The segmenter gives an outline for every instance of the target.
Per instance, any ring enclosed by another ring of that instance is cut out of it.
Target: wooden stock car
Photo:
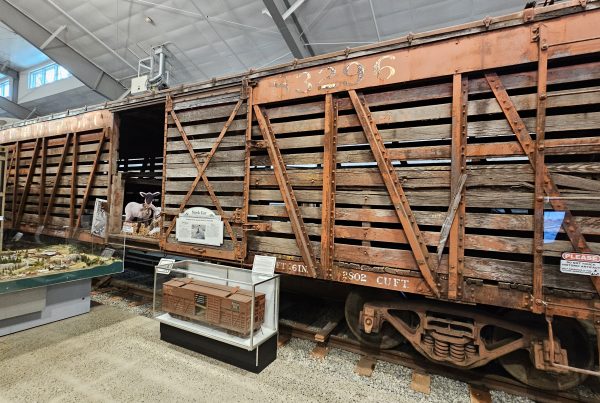
[[[163,298],[162,307],[164,311],[181,318],[219,327],[244,336],[249,336],[251,327],[251,314],[252,292],[238,288],[210,283],[188,278],[174,278],[163,284]],[[264,321],[265,305],[265,294],[256,292],[255,296],[254,321],[254,331],[258,330]]]

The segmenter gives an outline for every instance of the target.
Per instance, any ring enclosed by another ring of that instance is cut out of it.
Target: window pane
[[[51,83],[55,81],[56,71],[55,66],[50,66],[45,69],[45,84],[47,84]]]
[[[9,93],[9,85],[8,81],[7,81],[0,83],[0,96],[8,98],[10,94]]]
[[[68,70],[61,66],[59,66],[58,69],[58,78],[56,79],[64,79],[70,77],[71,75]]]

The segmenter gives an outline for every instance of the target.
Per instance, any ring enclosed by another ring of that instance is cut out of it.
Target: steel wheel
[[[571,372],[557,374],[536,369],[527,350],[519,350],[497,359],[507,372],[521,382],[529,386],[550,391],[556,391],[567,390],[580,384],[586,379],[587,375]],[[592,369],[594,362],[594,349],[589,335],[579,321],[569,318],[555,317],[553,323],[554,334],[560,341],[561,347],[566,349],[569,365],[584,369]],[[523,323],[532,323],[542,331],[546,331],[546,323],[543,318],[525,313],[511,312],[506,316],[511,320]],[[494,332],[494,340],[499,341],[505,338],[507,333],[504,329],[496,328]]]
[[[383,325],[380,332],[368,334],[361,330],[359,323],[359,315],[365,303],[370,301],[383,300],[391,298],[381,292],[362,291],[358,292],[354,291],[348,295],[345,305],[345,317],[349,328],[356,338],[365,346],[377,349],[392,349],[405,342],[405,338],[386,321]]]

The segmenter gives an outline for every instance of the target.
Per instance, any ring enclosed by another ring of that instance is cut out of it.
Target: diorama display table
[[[116,260],[107,264],[101,264],[96,266],[53,273],[50,271],[35,275],[0,280],[0,337],[5,335],[89,312],[90,308],[91,278],[123,272],[123,260]]]
[[[255,373],[259,372],[276,359],[278,326],[279,294],[279,276],[256,273],[246,269],[195,261],[182,261],[165,265],[158,265],[155,269],[154,300],[154,317],[160,321],[161,339],[168,342],[200,353]]]

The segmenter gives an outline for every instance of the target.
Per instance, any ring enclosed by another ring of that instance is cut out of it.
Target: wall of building
[[[48,61],[31,68],[20,72],[19,86],[18,91],[18,102],[23,103],[30,102],[38,99],[43,98],[84,86],[84,84],[74,77],[71,77],[53,82],[36,88],[29,88],[28,85],[30,72],[53,63]]]

